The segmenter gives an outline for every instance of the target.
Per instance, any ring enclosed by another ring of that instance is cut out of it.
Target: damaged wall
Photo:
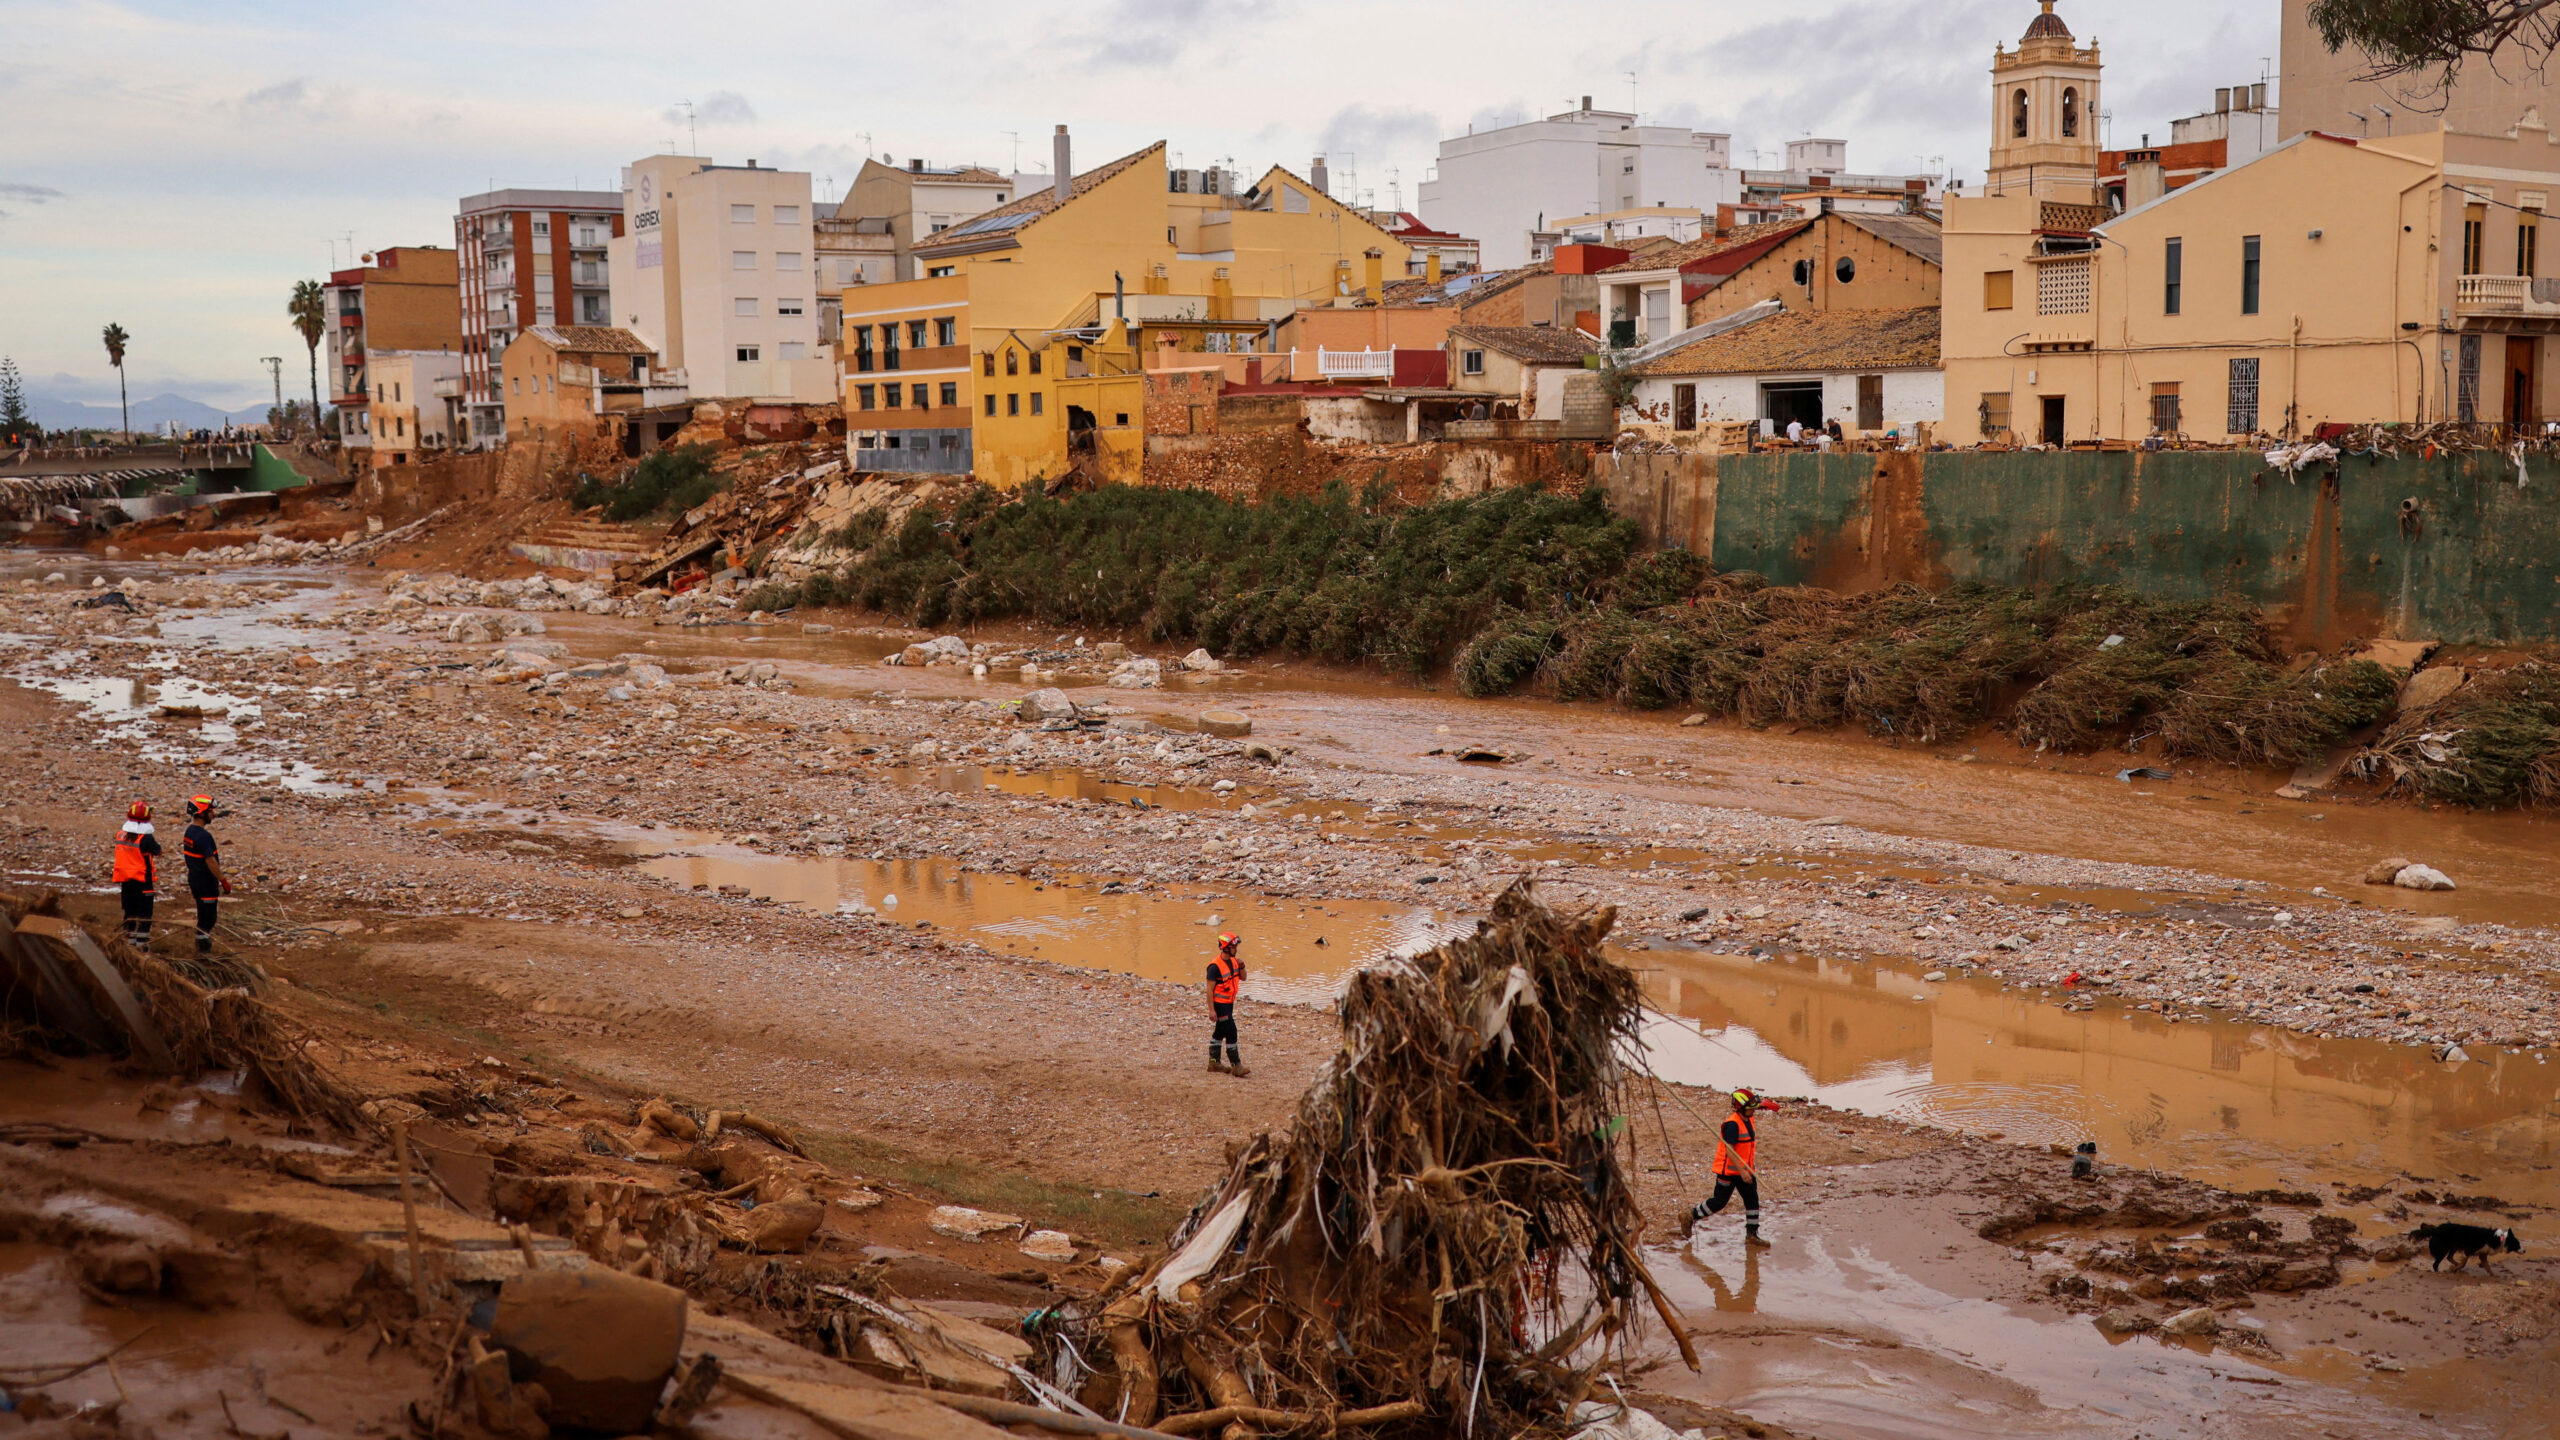
[[[2324,645],[2382,633],[2478,645],[2560,640],[2560,476],[2537,474],[2520,488],[2515,463],[2496,452],[2443,453],[2433,459],[2348,457],[2289,476],[2248,451],[2150,453],[1600,454],[1595,469],[1615,508],[1642,525],[1648,543],[1695,549],[1720,570],[1761,572],[1773,581],[1856,591],[1906,581],[1937,587],[1968,580],[2017,585],[2116,584],[2158,597],[2237,596],[2263,605],[2300,640]],[[2535,457],[2532,470],[2550,472],[2551,458]]]
[[[1589,444],[1524,441],[1446,442],[1384,445],[1328,444],[1292,430],[1274,434],[1150,435],[1144,483],[1158,488],[1202,488],[1233,499],[1256,500],[1282,494],[1313,494],[1338,481],[1356,496],[1372,484],[1384,484],[1407,503],[1536,483],[1565,490],[1583,485],[1593,470]]]
[[[381,518],[386,525],[399,525],[449,504],[490,498],[497,494],[503,452],[491,451],[450,455],[413,466],[368,467],[355,482],[353,494],[358,510]]]

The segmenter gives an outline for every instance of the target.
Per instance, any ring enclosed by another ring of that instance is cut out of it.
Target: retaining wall
[[[2375,460],[2351,456],[2288,476],[2250,452],[1600,455],[1593,467],[1616,509],[1643,525],[1648,543],[1693,548],[1719,570],[1756,571],[1777,582],[1857,591],[1905,581],[1936,587],[1969,580],[2030,586],[2106,582],[2169,598],[2241,597],[2264,606],[2301,641],[2326,645],[2379,634],[2479,645],[2560,640],[2560,463],[2535,456],[2520,488],[2516,463],[2495,451]]]

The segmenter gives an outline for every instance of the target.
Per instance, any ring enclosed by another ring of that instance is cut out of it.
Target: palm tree
[[[110,323],[103,330],[102,339],[113,366],[118,370],[120,406],[123,420],[122,429],[130,436],[129,404],[126,398],[124,366],[129,336],[120,324]]]
[[[312,406],[310,417],[315,434],[321,412],[317,384],[316,352],[325,332],[326,308],[322,286],[318,281],[304,280],[295,283],[288,306],[288,314],[295,329],[304,340],[309,353]]]

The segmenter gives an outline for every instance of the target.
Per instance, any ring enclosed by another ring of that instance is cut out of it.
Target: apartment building
[[[505,433],[500,358],[516,335],[536,324],[611,324],[609,242],[624,226],[622,195],[617,191],[503,189],[461,199],[455,221],[464,357],[462,396],[467,442],[493,442]]]
[[[324,289],[324,360],[341,443],[353,447],[369,447],[373,436],[368,361],[371,351],[461,351],[462,343],[456,251],[434,246],[390,247],[363,255],[361,265],[332,272]]]
[[[913,251],[919,241],[950,229],[1011,200],[1020,192],[1012,179],[984,166],[933,167],[919,157],[900,165],[867,158],[843,201],[836,208],[835,219],[884,222],[879,232],[890,236],[893,274],[882,278],[904,280],[920,278]]]
[[[819,338],[816,297],[824,281],[817,271],[811,181],[808,172],[717,164],[704,157],[655,155],[627,167],[622,194],[625,230],[608,241],[609,284],[618,325],[633,332],[696,397],[824,403],[836,394],[832,352]]]
[[[1106,478],[1135,478],[1142,454],[1144,378],[1137,366],[1204,354],[1238,357],[1268,351],[1275,329],[1302,306],[1347,303],[1408,263],[1409,247],[1308,180],[1276,166],[1239,195],[1168,166],[1163,142],[1077,175],[1060,126],[1053,183],[915,244],[920,278],[846,292],[840,357],[850,459],[856,469],[972,473],[992,484],[1019,487],[1086,465]]]
[[[467,352],[448,350],[426,351],[374,350],[367,358],[369,458],[376,468],[412,464],[457,446],[457,406],[451,393],[463,373]]]
[[[1532,262],[1532,232],[1553,232],[1557,221],[1646,208],[1674,207],[1706,212],[1743,199],[1742,175],[1731,167],[1730,135],[1642,124],[1634,113],[1598,110],[1586,95],[1578,109],[1441,141],[1435,175],[1419,186],[1417,212],[1436,229],[1479,239],[1483,266],[1502,270]]]

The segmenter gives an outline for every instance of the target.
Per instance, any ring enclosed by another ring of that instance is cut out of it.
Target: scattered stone
[[[1220,673],[1223,669],[1223,664],[1203,648],[1196,649],[1183,657],[1178,665],[1185,671],[1200,673]]]
[[[1039,1230],[1031,1233],[1018,1247],[1022,1253],[1036,1259],[1057,1262],[1073,1262],[1077,1249],[1070,1235],[1064,1232],[1053,1230]]]
[[[1063,691],[1055,688],[1045,688],[1026,694],[1016,705],[1017,712],[1023,719],[1031,721],[1064,720],[1072,721],[1080,714],[1079,708]]]
[[[1024,1223],[1022,1217],[982,1211],[962,1206],[946,1205],[935,1208],[927,1217],[928,1228],[938,1234],[978,1243],[988,1234],[1009,1229],[1019,1229]]]
[[[2105,1311],[2097,1320],[2098,1326],[2103,1332],[2114,1335],[2126,1335],[2144,1332],[2156,1328],[2158,1323],[2150,1316],[2128,1308],[2118,1307]]]
[[[2423,864],[2411,864],[2395,874],[2391,883],[2399,888],[2422,891],[2450,891],[2456,888],[2455,883],[2441,871]]]
[[[1704,712],[1690,714],[1679,723],[1684,727],[1701,727],[1709,723],[1709,716]]]
[[[2415,862],[2403,857],[2394,856],[2378,862],[2364,874],[2363,883],[2369,885],[2392,885],[2398,874]]]
[[[863,1213],[885,1204],[886,1196],[871,1189],[859,1189],[835,1198],[834,1203],[839,1207],[851,1213]]]
[[[2442,702],[2467,682],[2469,672],[2459,665],[2441,665],[2418,671],[2405,682],[2398,697],[2398,709],[2405,714],[2425,711]]]
[[[1204,734],[1230,738],[1239,738],[1250,735],[1253,729],[1252,720],[1239,712],[1228,710],[1202,711],[1197,720],[1198,729]]]
[[[2160,1322],[2159,1331],[2165,1335],[2185,1337],[2209,1337],[2219,1334],[2222,1328],[2220,1317],[2209,1307],[2200,1306],[2179,1312]]]

